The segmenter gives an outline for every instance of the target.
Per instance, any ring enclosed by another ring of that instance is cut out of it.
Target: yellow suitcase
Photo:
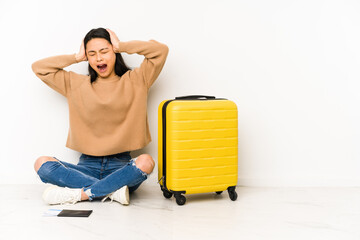
[[[220,195],[223,191],[228,190],[230,199],[234,201],[238,198],[235,190],[238,176],[238,122],[237,107],[235,103],[229,100],[217,98],[211,96],[193,95],[191,96],[178,97],[171,100],[166,100],[160,103],[158,111],[158,177],[160,186],[165,198],[171,198],[173,194],[178,205],[183,205],[186,201],[184,194],[189,194],[211,192],[215,192]]]

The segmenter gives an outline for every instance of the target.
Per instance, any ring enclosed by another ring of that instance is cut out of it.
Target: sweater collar
[[[119,81],[120,77],[116,75],[116,76],[109,78],[103,79],[105,78],[97,77],[96,82],[100,82],[104,83],[109,82],[114,82]]]

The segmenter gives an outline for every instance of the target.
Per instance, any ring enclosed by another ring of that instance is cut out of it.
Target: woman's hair
[[[102,28],[96,28],[98,29],[93,29],[89,31],[86,35],[84,39],[84,44],[85,50],[86,52],[86,45],[91,39],[98,38],[102,38],[106,39],[111,44],[111,40],[110,35],[106,29]],[[115,67],[115,74],[121,77],[124,73],[131,69],[125,64],[125,63],[120,53],[114,53],[116,54]],[[91,83],[92,83],[96,80],[97,76],[97,74],[95,70],[89,64],[88,68],[90,77],[91,77]]]

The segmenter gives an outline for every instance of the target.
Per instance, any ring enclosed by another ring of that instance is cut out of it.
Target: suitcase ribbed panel
[[[173,191],[186,191],[186,194],[226,190],[230,186],[235,186],[237,182],[238,162],[238,132],[237,107],[232,101],[226,100],[177,100],[169,103],[166,110],[166,187]],[[159,180],[162,175],[162,165],[159,157]],[[161,138],[162,130],[160,130],[162,123],[159,122],[159,138]],[[159,140],[159,154],[163,150]],[[165,101],[158,108],[163,105]]]

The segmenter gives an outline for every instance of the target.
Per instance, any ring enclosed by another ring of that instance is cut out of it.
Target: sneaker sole
[[[128,205],[130,204],[129,195],[129,190],[128,186],[123,187],[126,189],[124,189],[125,193],[124,192],[125,196],[125,199],[122,200],[125,200],[120,203],[124,205]]]

